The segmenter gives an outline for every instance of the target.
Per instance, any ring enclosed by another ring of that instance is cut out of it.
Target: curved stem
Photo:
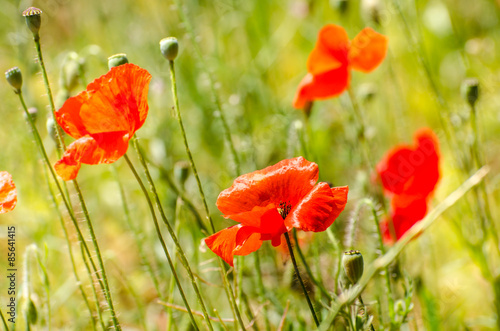
[[[189,315],[194,328],[197,330],[199,330],[188,302],[183,290],[182,286],[175,269],[173,261],[168,251],[168,249],[163,238],[155,212],[153,204],[149,195],[149,193],[132,163],[131,162],[126,153],[124,156],[125,160],[137,181],[147,201],[148,206],[151,213],[157,235],[167,259],[174,278],[178,286],[178,288]]]
[[[284,234],[288,247],[296,275],[302,288],[308,304],[310,310],[314,320],[315,324],[319,327],[320,323],[317,316],[310,298],[308,294],[307,290],[300,274],[296,260],[293,252],[293,248],[287,231]]]
[[[77,180],[73,179],[73,184],[77,193],[78,198],[80,202],[85,219],[86,219],[94,249],[96,253],[99,265],[101,271],[101,275],[105,290],[104,294],[110,310],[113,324],[115,330],[120,331],[121,327],[118,321],[117,316],[115,311],[105,268],[104,264],[100,250],[89,213],[86,204],[79,186]]]
[[[190,163],[194,175],[197,182],[198,187],[201,199],[203,203],[206,216],[206,218],[209,222],[213,234],[216,231],[212,220],[201,182],[189,147],[181,116],[177,91],[176,78],[175,74],[174,61],[169,61],[170,74],[172,86],[172,93],[174,101],[174,106],[179,125],[182,135],[184,144]],[[225,286],[227,295],[233,310],[239,323],[243,331],[246,327],[242,319],[237,305],[236,300],[227,275],[224,271],[224,266],[221,258],[219,256],[218,260]]]
[[[9,331],[9,329],[6,321],[2,311],[0,307],[0,315],[4,328],[5,331]]]
[[[320,290],[330,301],[334,299],[333,297],[326,289],[314,276],[311,270],[299,245],[298,244],[298,240],[297,233],[296,229],[293,229],[293,234],[295,243],[295,247],[304,266],[309,277]]]

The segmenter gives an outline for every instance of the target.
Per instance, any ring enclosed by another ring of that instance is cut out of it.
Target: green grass
[[[307,124],[302,113],[291,106],[296,87],[306,72],[306,60],[315,43],[318,30],[328,22],[344,26],[351,39],[366,25],[389,37],[389,51],[382,65],[371,74],[353,73],[351,86],[363,109],[371,163],[375,165],[388,150],[397,144],[412,142],[413,131],[425,125],[434,129],[441,141],[441,179],[431,204],[434,208],[471,175],[474,169],[459,169],[456,155],[470,162],[471,136],[469,107],[460,94],[460,83],[469,76],[480,79],[480,96],[477,107],[481,154],[491,169],[485,180],[494,221],[500,212],[498,138],[500,133],[499,34],[500,5],[493,1],[399,1],[408,29],[392,0],[379,1],[382,9],[380,25],[369,20],[358,3],[350,0],[348,10],[340,13],[334,1],[183,1],[180,9],[175,1],[75,1],[51,0],[32,3],[42,9],[41,43],[52,89],[55,95],[62,89],[58,83],[64,57],[73,50],[84,60],[85,83],[107,72],[107,57],[117,53],[127,53],[129,61],[147,69],[153,76],[150,87],[148,120],[137,133],[168,219],[179,224],[179,239],[196,276],[211,316],[233,319],[214,254],[200,243],[204,236],[186,204],[176,209],[177,196],[166,177],[174,178],[175,163],[188,160],[173,108],[168,62],[161,55],[158,42],[169,35],[179,38],[180,52],[175,62],[180,105],[188,140],[217,231],[236,223],[222,218],[215,205],[218,194],[230,185],[237,175],[207,74],[211,75],[244,173],[264,168],[286,158],[302,155],[319,165],[320,180],[350,187],[348,206],[330,229],[341,247],[335,248],[326,232],[314,234],[312,241],[302,248],[313,274],[329,290],[335,293],[339,251],[345,250],[348,225],[359,202],[366,197],[378,201],[376,184],[370,180],[374,170],[366,168],[357,137],[355,119],[348,93],[316,104]],[[390,269],[394,302],[405,302],[404,284],[411,281],[413,289],[406,329],[453,330],[457,329],[486,330],[499,329],[493,284],[498,284],[499,255],[491,236],[482,236],[477,205],[484,200],[479,187],[479,201],[471,191],[440,216],[425,232],[408,243]],[[17,227],[18,291],[22,286],[24,253],[29,245],[36,244],[29,260],[31,298],[39,315],[33,330],[52,329],[92,330],[92,323],[74,277],[64,235],[46,185],[45,171],[16,95],[5,81],[0,86],[1,113],[0,130],[0,171],[10,171],[18,189],[18,205],[13,212],[0,215],[0,242],[7,242],[7,225]],[[166,330],[168,309],[158,303],[159,296],[123,212],[119,189],[111,165],[83,166],[78,177],[101,248],[118,317],[124,329]],[[265,292],[259,291],[254,256],[243,256],[243,289],[259,330],[277,329],[288,306],[283,330],[314,329],[314,324],[301,289],[294,279],[292,262],[284,263],[281,255],[268,242],[258,251]],[[27,3],[0,0],[0,66],[4,71],[16,65],[23,71],[23,92],[28,107],[38,107],[37,126],[53,164],[57,159],[54,144],[47,132],[45,121],[50,116],[47,98],[32,39],[21,14]],[[128,202],[132,223],[142,243],[141,248],[159,282],[162,299],[183,307],[178,291],[169,292],[171,273],[156,235],[142,192],[122,157],[115,165]],[[362,294],[376,329],[389,328],[389,311],[384,276],[376,273]],[[363,208],[359,214],[353,247],[364,253],[365,269],[380,255],[371,211]],[[68,230],[79,276],[94,311],[95,303],[74,228],[63,205],[59,203]],[[185,193],[204,220],[205,213],[192,172],[185,183]],[[185,270],[179,262],[177,269],[192,310],[201,311]],[[328,317],[330,304],[312,284],[311,294],[321,321]],[[172,330],[190,329],[188,313],[172,310]],[[4,280],[0,284],[0,308],[5,315],[8,294]],[[5,278],[7,260],[4,248],[0,249],[0,277]],[[70,189],[78,220],[86,230],[76,194]],[[448,146],[440,115],[456,141],[456,146]],[[25,310],[19,309],[16,330],[25,328]],[[190,37],[180,11],[184,11],[193,29],[195,40]],[[162,231],[171,255],[175,247],[163,225]],[[246,325],[252,319],[240,301],[241,314]],[[139,162],[131,145],[128,154],[139,170]],[[71,92],[73,96],[86,87],[80,82]],[[345,328],[345,319],[335,319],[338,330]],[[362,93],[373,90],[373,98],[364,100]],[[99,300],[105,307],[105,297],[97,286]],[[205,329],[202,317],[195,317],[199,327]],[[211,322],[216,330],[224,329],[219,322]],[[225,322],[228,329],[238,327],[232,322]],[[304,267],[301,275],[311,284]],[[16,302],[23,307],[22,292]],[[109,310],[103,311],[105,320],[109,321]],[[301,135],[306,143],[306,151],[300,143]],[[444,103],[437,100],[436,88]],[[204,60],[199,61],[197,46]]]

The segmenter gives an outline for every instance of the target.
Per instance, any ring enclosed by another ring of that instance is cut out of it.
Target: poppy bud
[[[163,39],[159,42],[160,44],[160,48],[161,52],[166,59],[170,61],[174,61],[177,56],[178,52],[178,42],[177,38],[173,37],[168,37]]]
[[[22,309],[25,316],[28,324],[32,325],[36,324],[38,315],[37,314],[37,310],[31,298],[27,298],[24,302]]]
[[[59,84],[64,90],[71,91],[78,85],[78,81],[84,64],[84,61],[80,58],[76,52],[69,52],[64,59],[61,66],[61,70],[59,80]]]
[[[109,69],[119,66],[123,64],[129,63],[128,59],[126,54],[122,53],[118,53],[120,54],[111,55],[113,56],[108,57],[108,65]]]
[[[469,78],[465,80],[464,80],[461,87],[462,97],[468,102],[471,107],[475,107],[474,106],[479,96],[479,82],[477,79],[473,78]]]
[[[38,111],[36,107],[32,107],[28,108],[28,113],[31,118],[33,122],[36,122],[37,117],[38,113]],[[26,115],[25,116],[26,118]]]
[[[30,7],[23,11],[22,15],[25,17],[27,26],[33,34],[35,38],[38,37],[41,24],[41,15],[42,11],[39,9],[35,7]]]
[[[183,187],[187,179],[189,174],[189,170],[190,166],[188,162],[184,161],[180,161],[175,163],[174,168],[174,176],[178,183]]]
[[[52,117],[50,117],[47,119],[46,126],[47,131],[52,139],[58,144],[59,144],[55,124],[56,126],[55,122]]]
[[[342,14],[346,12],[348,10],[349,6],[349,1],[347,0],[332,0],[331,2],[331,6]]]
[[[342,261],[343,266],[345,274],[350,282],[353,284],[357,283],[363,274],[364,266],[363,258],[359,250],[355,250],[345,251]]]
[[[16,94],[20,93],[22,85],[22,74],[19,68],[17,67],[13,67],[5,72],[5,76],[9,84],[13,87]]]

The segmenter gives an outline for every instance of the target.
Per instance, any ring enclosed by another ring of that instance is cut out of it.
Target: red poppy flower
[[[0,214],[9,212],[13,210],[17,203],[17,191],[11,175],[5,171],[0,171]]]
[[[439,168],[439,148],[438,139],[432,130],[426,128],[418,130],[415,134],[415,146],[400,145],[391,150],[375,168],[381,179],[386,194],[391,196],[391,219],[383,222],[381,226],[387,242],[398,240],[417,222],[424,218],[428,208],[427,204],[435,189],[440,177]]]
[[[365,28],[350,42],[346,32],[341,26],[330,24],[323,27],[318,34],[318,39],[315,47],[309,56],[307,63],[307,69],[308,73],[300,83],[294,101],[294,107],[298,109],[303,109],[307,103],[317,99],[323,99],[339,95],[348,88],[350,80],[350,69],[366,72],[374,70],[383,60],[386,54],[388,41],[386,37],[376,32],[370,28]]]
[[[236,225],[220,231],[205,239],[207,246],[215,253],[224,259],[228,264],[233,265],[233,255],[247,255],[259,248],[264,240],[270,240],[275,247],[281,244],[281,235],[293,228],[309,231],[318,232],[326,230],[343,210],[347,202],[348,186],[331,188],[326,182],[316,183],[318,179],[318,165],[299,157],[281,161],[275,165],[238,177],[231,187],[221,192],[217,200],[217,206],[224,216],[240,223]]]
[[[77,140],[68,146],[63,156],[54,166],[59,176],[65,180],[75,179],[82,163],[89,164],[113,163],[126,153],[129,141],[137,130],[142,126],[147,116],[148,110],[147,98],[149,82],[152,77],[147,71],[133,64],[125,64],[113,68],[106,74],[95,80],[87,86],[87,90],[67,100],[61,109],[56,112],[56,120],[66,133]]]

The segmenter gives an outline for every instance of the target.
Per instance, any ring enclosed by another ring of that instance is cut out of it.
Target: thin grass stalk
[[[77,193],[77,195],[88,226],[92,241],[98,260],[99,266],[101,270],[102,282],[104,286],[104,294],[109,307],[114,328],[118,331],[121,330],[114,307],[108,282],[106,272],[98,243],[96,239],[92,223],[82,194],[76,179],[72,181]],[[61,147],[65,149],[66,146],[62,137],[62,131],[57,121],[55,114],[56,110],[54,104],[53,97],[45,66],[41,49],[40,39],[38,33],[34,38],[38,59],[41,69],[45,87],[48,95],[51,112],[56,130],[56,135]]]
[[[4,331],[10,331],[5,318],[1,309],[0,307],[0,315],[4,329]]]
[[[172,93],[174,100],[174,107],[179,126],[181,131],[185,148],[197,183],[200,195],[205,210],[206,216],[211,228],[213,234],[216,231],[213,223],[200,179],[187,141],[187,137],[184,128],[180,111],[177,89],[174,62],[175,61],[169,60],[169,64],[172,87]],[[244,330],[246,327],[241,317],[241,314],[237,305],[227,274],[224,272],[225,268],[221,258],[218,257],[219,266],[223,275],[224,283],[229,300],[241,328]]]
[[[139,257],[142,263],[146,268],[147,271],[150,276],[159,298],[163,300],[163,296],[160,290],[159,282],[157,277],[149,260],[144,252],[143,245],[143,240],[134,224],[133,224],[123,186],[119,178],[117,170],[115,166],[113,166],[113,173],[118,186],[123,209],[125,216],[126,221],[133,235],[135,243],[138,248]]]
[[[150,174],[149,169],[139,145],[136,136],[132,141],[147,180],[150,186],[150,190],[154,197],[160,216],[168,231],[177,249],[178,254],[181,258],[181,262],[185,268],[187,272],[199,303],[202,309],[206,323],[210,330],[214,330],[209,317],[209,315],[206,309],[205,302],[197,284],[196,280],[189,263],[177,237],[165,213],[155,185],[153,179]]]
[[[116,313],[114,307],[109,286],[107,275],[104,264],[101,254],[99,246],[88,210],[80,188],[76,179],[72,181],[75,188],[85,219],[86,219],[94,249],[96,253],[99,266],[101,271],[100,275],[101,275],[104,286],[104,294],[109,308],[111,313],[111,317],[115,330],[120,331],[121,327],[118,321]]]
[[[38,130],[35,125],[32,118],[28,112],[24,99],[21,91],[18,94],[21,104],[26,116],[36,143],[42,156],[43,160],[48,168],[52,178],[54,181],[69,215],[76,230],[77,231],[78,239],[84,247],[84,251],[87,255],[92,266],[93,271],[97,276],[101,288],[104,292],[104,286],[99,275],[99,271],[96,266],[82,233],[72,207],[60,184],[56,174],[51,164],[47,154]]]
[[[255,267],[257,271],[257,287],[259,292],[259,296],[264,299],[266,292],[265,287],[264,285],[262,276],[260,258],[259,251],[257,251],[253,253],[254,257]],[[270,323],[268,317],[268,313],[267,306],[266,304],[263,308],[263,312],[265,324],[266,331],[270,331],[271,329]]]
[[[96,324],[95,317],[92,310],[78,273],[72,248],[71,247],[71,243],[67,229],[64,220],[64,218],[61,212],[54,192],[51,186],[47,171],[44,168],[44,173],[46,181],[50,196],[55,208],[62,227],[65,239],[68,246],[68,251],[71,263],[73,273],[80,292],[87,308],[88,308],[89,312],[92,322],[93,330],[96,331]],[[90,282],[93,287],[95,292],[95,284],[93,283],[91,274],[89,274]]]
[[[314,307],[310,298],[307,290],[300,274],[296,260],[293,252],[293,248],[287,231],[284,234],[287,244],[292,262],[292,263],[294,267],[295,273],[303,290],[303,292],[306,298],[307,302],[315,323],[317,327],[318,325],[319,327],[320,323],[315,311]]]
[[[180,197],[179,196],[176,200],[174,218],[173,223],[174,221],[174,231],[177,237],[179,234],[180,221],[181,201],[182,201]],[[170,330],[172,327],[172,322],[173,318],[172,313],[172,309],[168,309],[167,316],[167,323],[166,330]],[[168,293],[173,293],[175,285],[174,279],[171,279],[170,281]],[[173,296],[171,296],[167,299],[169,304],[173,304]],[[174,267],[175,269],[177,265],[177,261],[175,258],[174,263]],[[174,249],[174,257],[177,253],[177,250],[175,246]]]
[[[334,299],[333,297],[325,287],[317,280],[309,266],[301,249],[298,243],[299,243],[296,229],[293,229],[293,236],[295,243],[295,247],[308,275],[313,282],[320,290],[330,301]]]
[[[489,172],[489,167],[484,166],[464,182],[438,205],[425,216],[423,220],[414,225],[392,248],[369,265],[358,283],[340,295],[331,305],[327,318],[325,318],[319,328],[320,331],[328,331],[335,318],[343,307],[353,302],[362,292],[366,287],[370,281],[381,270],[389,266],[401,253],[408,244],[436,221],[441,215],[458,201],[470,190],[481,182]]]
[[[94,297],[97,312],[100,324],[103,331],[107,330],[108,329],[105,322],[104,323],[103,310],[102,312],[99,296],[92,277],[92,270],[86,255],[82,244],[80,242],[80,247],[83,261],[88,274],[91,281],[92,292]]]
[[[191,322],[196,331],[200,329],[197,324],[187,299],[182,288],[182,286],[175,269],[173,261],[169,253],[161,232],[154,208],[153,203],[150,198],[149,193],[144,184],[138,173],[130,160],[127,154],[125,154],[124,158],[127,164],[132,172],[138,183],[146,199],[154,224],[156,232],[161,244],[166,257],[173,276],[176,282],[183,301],[191,320]]]

